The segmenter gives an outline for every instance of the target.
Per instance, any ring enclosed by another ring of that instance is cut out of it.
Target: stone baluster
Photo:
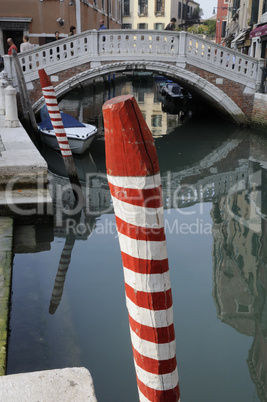
[[[4,71],[1,73],[0,84],[0,115],[4,115],[5,113],[5,96],[4,91],[8,84],[5,78],[6,77],[6,73]]]
[[[178,56],[176,64],[178,67],[185,68],[186,63],[185,62],[187,49],[186,48],[186,32],[183,31],[179,33],[178,41],[179,39],[178,52]]]
[[[18,113],[16,95],[16,90],[10,85],[9,85],[4,89],[5,99],[5,127],[19,127],[20,124],[18,118]]]

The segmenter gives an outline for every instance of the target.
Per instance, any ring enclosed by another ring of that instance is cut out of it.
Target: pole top
[[[39,69],[38,72],[41,85],[42,88],[45,88],[52,85],[51,82],[51,81],[44,69]]]
[[[103,106],[103,110],[105,133],[106,161],[107,173],[114,176],[149,176],[154,175],[159,172],[159,168],[157,154],[152,134],[133,95],[122,95],[114,98],[106,102]]]

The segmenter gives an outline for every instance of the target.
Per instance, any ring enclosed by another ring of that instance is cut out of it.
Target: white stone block
[[[216,84],[219,85],[223,85],[224,80],[222,79],[224,78],[216,78]]]
[[[89,371],[86,368],[80,367],[68,368],[26,373],[4,376],[0,377],[0,401],[11,402],[17,401],[22,402],[36,401],[63,402],[97,402],[94,389],[93,381]]]

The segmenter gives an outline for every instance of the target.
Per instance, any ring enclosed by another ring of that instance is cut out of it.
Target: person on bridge
[[[70,25],[70,31],[68,36],[71,36],[75,34],[76,27],[72,25],[71,27]]]
[[[56,41],[60,39],[59,36],[59,31],[55,31],[55,35],[53,41]]]
[[[104,26],[104,21],[102,18],[99,22],[100,25],[98,30],[100,30],[107,29],[105,25]]]
[[[28,35],[24,35],[23,38],[23,42],[20,46],[20,52],[24,52],[32,49],[33,47],[33,46],[29,41],[29,37]]]
[[[165,30],[175,30],[175,28],[176,18],[172,18],[170,22],[165,28]]]
[[[17,48],[15,44],[14,43],[12,38],[8,38],[7,41],[8,46],[9,44],[8,55],[12,55],[12,50],[13,48],[16,52],[17,54]]]

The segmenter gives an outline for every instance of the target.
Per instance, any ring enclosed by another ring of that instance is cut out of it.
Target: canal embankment
[[[8,332],[8,328],[9,308],[10,304],[11,284],[12,262],[13,229],[13,219],[8,217],[0,217],[0,376],[5,375],[6,367],[7,348]]]
[[[8,330],[8,322],[10,301],[12,266],[13,244],[13,232],[14,220],[22,219],[23,220],[29,219],[34,213],[33,205],[36,211],[46,208],[47,213],[52,209],[52,201],[47,188],[47,175],[48,171],[46,162],[34,145],[26,132],[20,122],[16,122],[15,127],[6,127],[6,115],[0,114],[0,224],[0,293],[1,297],[0,302],[0,342],[1,346],[0,363],[0,375],[4,375],[6,368],[6,357]],[[32,211],[31,215],[28,211]]]
[[[68,401],[96,401],[93,382],[89,371],[83,367],[41,371],[29,373],[6,375],[9,322],[12,282],[12,269],[14,250],[14,228],[17,221],[21,223],[51,219],[53,214],[52,201],[47,186],[48,169],[47,164],[31,140],[28,134],[19,122],[14,126],[6,124],[5,114],[0,114],[0,400],[7,402],[18,400],[27,402],[31,400]]]

